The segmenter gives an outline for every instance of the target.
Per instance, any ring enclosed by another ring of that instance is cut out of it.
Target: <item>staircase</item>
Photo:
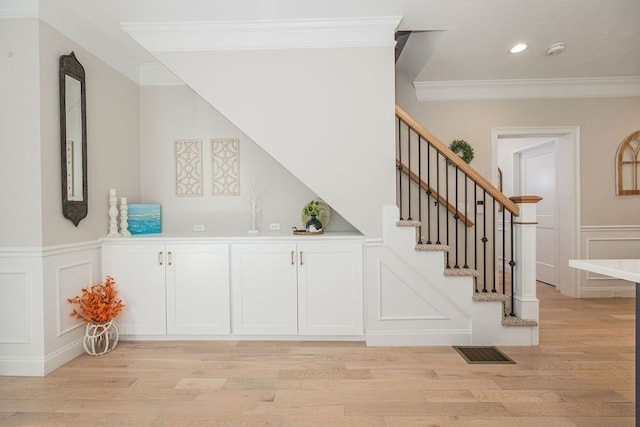
[[[538,321],[535,279],[531,274],[531,264],[535,265],[535,224],[530,219],[532,207],[537,198],[515,198],[524,208],[509,199],[397,106],[397,184],[398,206],[385,207],[383,217],[383,245],[368,252],[374,259],[369,262],[367,302],[368,310],[366,339],[368,345],[534,345],[538,343]],[[478,200],[485,209],[478,209]]]

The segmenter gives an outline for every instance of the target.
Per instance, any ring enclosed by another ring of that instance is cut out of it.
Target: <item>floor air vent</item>
[[[454,346],[453,348],[470,364],[515,364],[516,362],[511,359],[498,349],[492,346]]]

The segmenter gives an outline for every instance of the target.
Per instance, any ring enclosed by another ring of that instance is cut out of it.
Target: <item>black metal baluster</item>
[[[474,203],[474,240],[473,238],[474,244],[474,262],[473,266],[476,271],[478,270],[478,222],[477,192],[478,186],[477,182],[474,181],[474,195],[473,199]],[[475,291],[478,292],[477,283],[476,279],[475,287]]]
[[[465,210],[464,214],[465,218],[465,221],[463,221],[464,233],[464,263],[463,268],[467,269],[469,268],[468,261],[468,229],[467,225],[468,215],[468,189],[469,179],[467,174],[465,172],[464,176],[465,176],[464,184]]]
[[[458,177],[459,173],[459,169],[457,165],[455,167],[455,212],[454,216],[455,244],[455,261],[454,268],[459,269],[459,237],[458,233],[459,225],[458,218],[459,220],[458,191],[459,180]]]
[[[449,218],[448,220],[450,200],[449,195],[449,175],[448,170],[449,169],[445,168],[445,212],[446,240],[446,244],[450,249],[449,228]],[[450,252],[449,249],[446,253],[446,268],[449,269],[451,268],[450,261]],[[446,160],[446,161],[448,165],[448,160]]]
[[[496,230],[497,226],[496,219],[496,201],[493,197],[492,202],[492,254],[492,293],[496,293],[497,291],[496,287],[497,283],[496,273],[497,263],[497,249]]]
[[[400,220],[403,220],[403,214],[402,191],[402,174],[403,176],[402,169],[402,142],[401,131],[402,121],[398,117],[398,162],[397,166],[399,183],[399,189],[398,193],[399,205]]]
[[[436,199],[434,203],[436,210],[436,229],[437,233],[436,240],[436,244],[441,245],[440,234],[440,210],[439,202],[441,193],[440,186],[440,172],[439,174],[440,166],[440,152],[436,150]]]
[[[514,309],[514,295],[515,283],[514,268],[517,263],[514,259],[514,232],[513,217],[513,213],[510,212],[510,226],[511,234],[510,238],[511,242],[511,258],[510,262],[511,272],[511,303],[510,316],[515,316]]]
[[[427,195],[427,244],[432,244],[431,237],[431,197],[432,193],[430,183],[431,169],[430,158],[431,146],[429,142],[427,145]]]
[[[411,211],[412,211],[411,206],[412,199],[411,198],[411,180],[412,182],[411,175],[412,171],[411,164],[411,128],[407,125],[407,155],[408,159],[407,164],[407,172],[408,180],[407,189],[408,193],[407,197],[408,201],[408,215],[407,220],[412,220]]]
[[[487,287],[487,270],[486,266],[487,262],[487,245],[488,239],[486,236],[486,205],[486,190],[483,189],[483,210],[484,208],[483,217],[483,235],[482,239],[483,245],[483,288],[482,292],[488,292]]]
[[[502,208],[502,285],[503,295],[506,295],[506,215],[507,211],[505,209],[504,205],[500,204]]]
[[[422,185],[422,181],[421,152],[421,148],[422,142],[421,137],[418,133],[418,194],[418,220],[420,223],[418,239],[418,244],[422,244],[422,225],[423,227],[422,220],[422,193],[421,189]]]

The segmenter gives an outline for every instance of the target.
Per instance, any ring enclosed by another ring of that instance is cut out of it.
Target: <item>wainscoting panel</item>
[[[583,226],[581,230],[581,258],[586,259],[640,259],[640,226]],[[627,281],[612,278],[595,273],[581,271],[579,275],[580,297],[635,297],[635,285]]]
[[[81,263],[63,266],[57,268],[57,294],[58,310],[57,335],[58,337],[75,329],[82,326],[82,323],[70,315],[73,306],[66,300],[80,294],[80,290],[93,282],[93,271],[95,268],[90,261],[85,261]]]
[[[81,341],[84,331],[84,323],[70,316],[73,306],[66,300],[82,293],[81,289],[101,281],[100,246],[99,241],[95,241],[48,247],[43,250],[43,263],[44,285],[43,291],[45,303],[44,312],[44,337],[45,341],[44,368],[45,372],[50,372],[83,352]]]
[[[28,344],[30,340],[30,329],[31,321],[30,317],[29,278],[27,272],[0,272],[0,344]]]
[[[93,241],[47,247],[0,247],[0,375],[29,376],[44,376],[82,353],[83,324],[69,316],[72,307],[66,300],[80,293],[81,289],[100,280],[100,241]]]
[[[42,250],[38,247],[0,247],[0,375],[43,375],[42,355],[44,346],[43,326],[42,265]]]

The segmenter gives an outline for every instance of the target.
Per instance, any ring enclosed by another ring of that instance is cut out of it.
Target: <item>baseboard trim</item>
[[[79,339],[74,342],[66,346],[59,349],[45,358],[44,363],[44,371],[46,375],[55,370],[84,353],[84,347],[83,349],[82,339]]]
[[[142,341],[302,341],[342,341],[361,342],[365,341],[364,336],[358,335],[308,335],[310,336],[302,335],[120,335],[119,342],[129,341],[133,342]]]
[[[19,356],[15,358],[5,357],[0,358],[0,376],[45,376],[72,360],[84,352],[81,339],[80,339],[58,350],[45,358],[41,358],[33,357],[27,358]]]
[[[42,359],[38,358],[26,358],[22,357],[14,358],[4,357],[0,359],[0,376],[44,376],[45,374],[44,365]]]

